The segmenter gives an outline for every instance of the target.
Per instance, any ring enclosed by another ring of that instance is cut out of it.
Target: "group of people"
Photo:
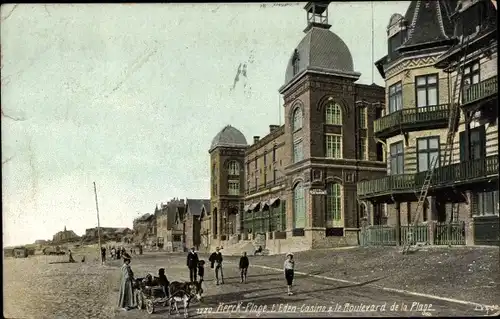
[[[204,279],[204,270],[205,260],[200,260],[194,248],[191,248],[187,256],[187,265],[189,272],[190,282],[197,281],[197,276],[198,274],[200,284]],[[224,279],[222,263],[223,259],[222,254],[219,247],[216,247],[216,251],[211,254],[209,258],[210,264],[215,273],[216,285],[224,284]],[[295,263],[292,253],[288,253],[286,256],[283,267],[284,271],[284,276],[287,283],[287,291],[288,295],[293,295],[292,288],[294,276]],[[240,257],[239,264],[241,283],[246,283],[249,265],[249,260],[246,252],[243,252],[242,256]]]
[[[113,259],[118,260],[123,254],[127,253],[126,249],[124,247],[120,247],[116,248],[114,246],[110,247],[108,245],[108,249],[110,254],[110,258]],[[101,261],[104,263],[106,260],[106,251],[107,251],[106,247],[102,247],[101,250]],[[131,248],[130,250],[130,254],[132,255],[136,255],[137,253],[135,248]],[[142,254],[142,247],[139,247],[139,254],[143,255]]]
[[[131,257],[124,249],[119,251],[124,262],[121,268],[121,279],[119,303],[119,307],[125,310],[129,310],[135,307],[136,303],[133,292],[134,286],[134,275],[130,265],[131,261]],[[204,270],[205,260],[200,260],[194,248],[191,248],[187,256],[187,266],[189,270],[189,277],[191,282],[197,281],[201,284],[204,280]],[[214,269],[216,282],[217,285],[224,284],[223,265],[223,257],[218,246],[215,251],[209,256],[210,267]],[[292,288],[294,277],[295,262],[292,253],[287,253],[283,266],[284,274],[287,284],[287,291],[288,295],[293,295]],[[246,283],[247,279],[248,269],[250,264],[246,251],[240,256],[239,265],[241,283]],[[164,268],[159,268],[158,278],[155,278],[164,289],[165,296],[168,297],[168,287],[169,283]],[[105,259],[105,247],[102,251]]]

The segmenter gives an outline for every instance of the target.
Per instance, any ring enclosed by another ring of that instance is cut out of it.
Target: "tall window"
[[[247,180],[247,187],[246,191],[248,192],[250,189],[250,180]]]
[[[389,87],[389,113],[392,113],[402,109],[402,84],[403,83],[399,82]]]
[[[460,132],[459,138],[460,138],[460,161],[473,160],[480,159],[486,157],[486,139],[484,126],[481,126],[470,130],[470,137],[469,158],[466,158],[465,150],[466,144],[466,140],[467,136],[466,136],[465,132]]]
[[[254,161],[254,169],[257,170],[257,156]]]
[[[344,226],[342,223],[342,213],[341,209],[342,201],[341,185],[337,183],[328,183],[326,186],[327,193],[326,198],[326,221],[327,227],[340,227]]]
[[[277,180],[277,173],[278,173],[277,169],[274,169],[273,172],[273,183],[275,184]]]
[[[295,163],[300,161],[303,160],[304,156],[303,151],[303,146],[302,139],[298,140],[296,140],[293,145],[293,162]]]
[[[306,210],[306,206],[305,191],[301,182],[295,186],[293,193],[294,198],[293,205],[294,228],[305,228]]]
[[[337,103],[331,102],[326,105],[325,110],[325,120],[326,124],[335,125],[342,125],[342,111],[341,106]]]
[[[404,172],[404,155],[403,142],[398,142],[390,145],[390,174],[392,175],[403,174]]]
[[[273,163],[276,162],[276,145],[273,146],[272,155],[272,161]]]
[[[298,107],[294,110],[292,120],[292,131],[295,131],[301,128],[302,128],[303,122],[303,118],[302,109],[299,107]]]
[[[417,107],[434,106],[438,104],[438,74],[431,74],[433,75],[416,76],[416,83],[415,90],[416,88]]]
[[[439,158],[440,146],[439,144],[440,140],[439,135],[435,137],[418,138],[417,143],[417,152],[418,156],[417,165],[418,172],[422,172],[431,169],[433,161],[437,161],[435,168],[439,166]]]
[[[254,180],[255,184],[255,188],[258,189],[259,185],[259,182],[258,175],[256,175]]]
[[[330,158],[334,158],[338,159],[342,158],[342,135],[328,134],[326,135],[325,136],[326,152],[325,157]]]
[[[228,183],[228,194],[231,195],[240,195],[240,188],[239,181],[231,180]]]
[[[499,194],[498,189],[497,191],[477,193],[477,210],[476,214],[481,216],[494,215],[499,216],[499,205],[498,207],[499,199]]]
[[[235,176],[239,175],[239,171],[240,171],[239,167],[239,163],[236,161],[230,161],[228,165],[228,174],[231,175],[235,175]]]
[[[479,62],[473,62],[465,67],[464,69],[463,78],[463,83],[464,87],[466,87],[473,84],[479,83],[480,79],[480,67]]]
[[[359,128],[362,129],[366,129],[367,127],[367,109],[366,107],[363,107],[359,108]]]
[[[358,158],[361,160],[368,160],[367,143],[367,138],[363,137],[360,137],[359,139],[358,152]]]

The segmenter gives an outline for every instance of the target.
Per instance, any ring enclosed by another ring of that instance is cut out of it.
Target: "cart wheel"
[[[148,299],[146,302],[146,310],[148,314],[153,314],[155,309],[154,310],[154,305],[153,301]]]
[[[139,310],[144,309],[144,297],[142,291],[138,291],[137,294],[137,307]]]

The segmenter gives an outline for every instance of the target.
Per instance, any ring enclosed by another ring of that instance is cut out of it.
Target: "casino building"
[[[355,71],[352,57],[348,47],[339,36],[332,32],[328,23],[328,2],[314,3],[310,2],[305,7],[308,23],[304,31],[305,35],[292,52],[285,71],[285,81],[278,91],[282,94],[285,125],[270,125],[266,136],[254,136],[250,144],[242,133],[235,127],[227,125],[214,137],[210,148],[211,186],[210,213],[203,214],[202,233],[208,233],[207,248],[223,245],[225,251],[252,251],[254,247],[260,246],[274,253],[359,244],[359,229],[363,222],[378,223],[385,214],[381,211],[384,205],[374,205],[367,201],[362,203],[357,200],[357,182],[385,177],[386,173],[383,145],[374,139],[373,122],[383,115],[385,87],[355,83],[361,75]]]

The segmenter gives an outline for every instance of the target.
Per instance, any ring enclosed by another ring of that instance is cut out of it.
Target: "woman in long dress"
[[[129,310],[136,307],[133,291],[133,285],[134,275],[132,270],[130,266],[131,259],[130,255],[126,254],[123,257],[124,263],[121,268],[121,282],[119,294],[119,302],[118,307],[125,310]]]

